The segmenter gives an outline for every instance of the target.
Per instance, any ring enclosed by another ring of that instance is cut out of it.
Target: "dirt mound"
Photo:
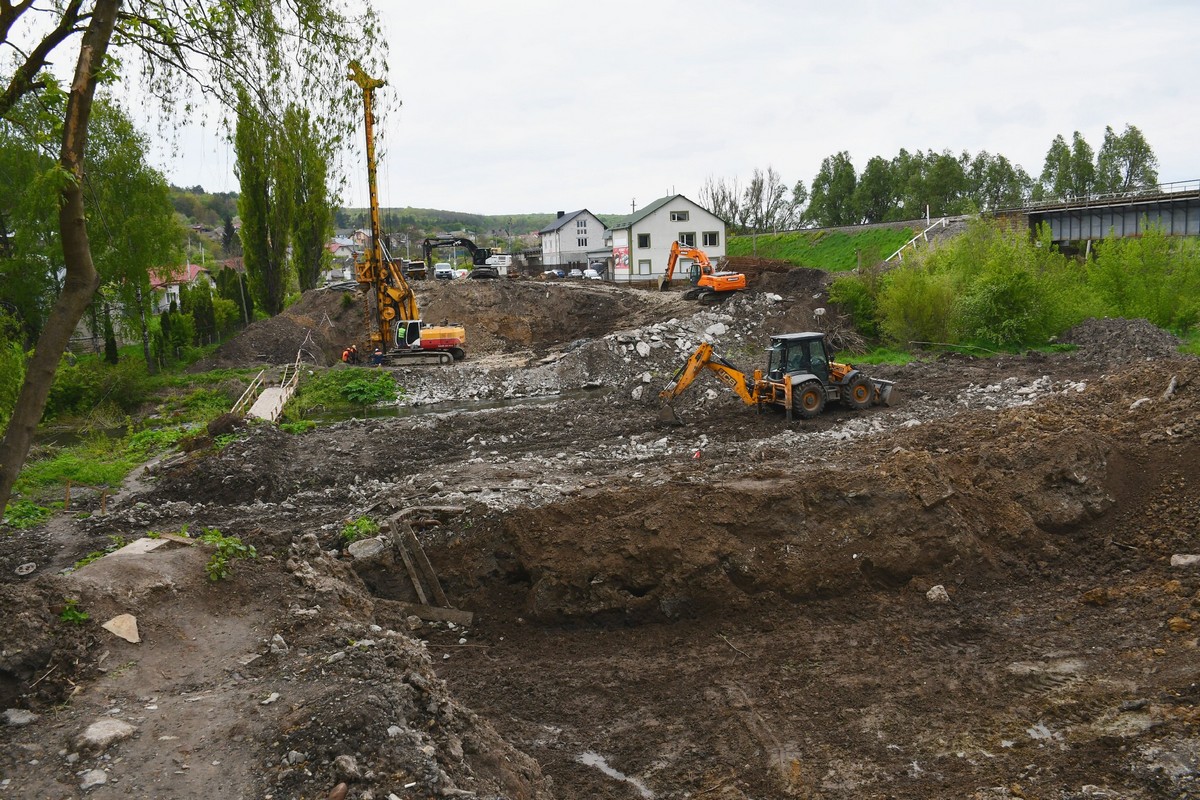
[[[1065,332],[1058,339],[1063,343],[1077,345],[1084,356],[1114,364],[1121,364],[1149,358],[1169,357],[1176,353],[1181,342],[1179,338],[1144,319],[1096,318],[1086,320]]]
[[[236,337],[220,346],[212,356],[194,364],[190,371],[197,372],[220,368],[234,368],[261,365],[279,365],[295,362],[299,350],[303,361],[328,366],[340,360],[341,351],[351,343],[358,343],[361,351],[365,346],[366,340],[362,295],[356,292],[315,289],[304,293],[299,301],[277,316],[252,323]]]

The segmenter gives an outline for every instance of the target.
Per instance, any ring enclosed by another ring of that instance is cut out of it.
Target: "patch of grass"
[[[1195,327],[1182,336],[1183,342],[1179,348],[1181,353],[1200,356],[1200,327]]]
[[[352,521],[346,523],[343,527],[340,534],[345,543],[349,544],[360,539],[372,537],[379,533],[380,529],[379,525],[367,517],[360,517]]]
[[[835,272],[851,270],[858,266],[860,252],[863,267],[875,265],[913,237],[912,229],[895,229],[877,228],[850,234],[826,231],[796,231],[777,234],[765,234],[729,237],[726,253],[731,256],[752,256],[789,261],[795,265]]]
[[[46,520],[54,511],[50,508],[38,505],[27,499],[21,499],[9,504],[4,515],[4,522],[16,529],[26,529],[40,524]]]
[[[237,537],[223,535],[218,529],[210,528],[205,530],[199,540],[213,545],[217,548],[206,565],[205,569],[210,581],[216,581],[228,578],[233,566],[232,562],[241,558],[257,558],[256,549],[251,545],[246,545]]]
[[[841,363],[862,364],[881,364],[904,365],[918,359],[913,353],[883,347],[879,347],[862,354],[840,353],[834,356],[834,360]]]
[[[394,378],[390,372],[380,370],[339,368],[314,371],[313,375],[301,381],[294,396],[284,409],[284,418],[289,422],[297,422],[317,411],[329,412],[352,411],[363,406],[386,400],[392,400],[403,395],[403,389],[395,384]]]
[[[300,420],[293,422],[284,422],[279,425],[280,430],[295,435],[300,435],[316,428],[316,423],[310,420]]]

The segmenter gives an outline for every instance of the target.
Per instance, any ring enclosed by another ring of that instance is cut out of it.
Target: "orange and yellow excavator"
[[[700,249],[676,241],[672,243],[665,275],[659,280],[659,290],[664,291],[670,286],[677,263],[680,257],[692,260],[689,278],[693,286],[684,293],[684,298],[710,304],[729,297],[735,292],[746,288],[746,276],[741,273],[715,270],[707,255]]]
[[[381,240],[375,164],[373,94],[385,82],[368,76],[356,61],[350,61],[348,78],[362,88],[364,97],[366,144],[370,206],[371,245],[355,262],[357,280],[364,295],[371,343],[382,350],[385,358],[406,363],[435,363],[446,364],[465,358],[466,329],[459,323],[427,324],[421,320],[414,292],[404,276],[402,264],[384,256]]]
[[[890,381],[870,378],[852,365],[832,361],[825,348],[825,337],[822,331],[772,335],[766,374],[758,368],[749,376],[715,352],[711,344],[702,343],[658,395],[663,403],[659,421],[672,424],[683,424],[671,405],[705,370],[712,372],[747,404],[761,409],[765,404],[782,408],[790,422],[794,414],[805,420],[820,415],[829,401],[837,401],[854,410],[863,410],[873,404],[890,404],[894,384]]]

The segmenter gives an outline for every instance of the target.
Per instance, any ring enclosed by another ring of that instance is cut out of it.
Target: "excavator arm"
[[[679,258],[681,257],[694,260],[698,266],[701,275],[711,274],[713,270],[711,263],[704,251],[694,247],[681,245],[677,240],[671,246],[665,275],[659,280],[659,290],[664,291],[669,287]]]
[[[670,423],[681,422],[670,403],[689,388],[699,375],[706,370],[713,372],[720,381],[729,387],[748,405],[757,405],[760,401],[759,385],[762,377],[757,373],[752,376],[748,376],[715,352],[708,342],[701,344],[676,373],[659,395],[663,405],[659,416],[662,421]]]

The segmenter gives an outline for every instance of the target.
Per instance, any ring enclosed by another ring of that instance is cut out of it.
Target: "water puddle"
[[[637,789],[641,796],[647,800],[651,800],[655,797],[654,793],[637,778],[630,777],[611,767],[603,756],[591,751],[587,751],[577,756],[576,761],[598,769],[607,776],[627,783]]]

